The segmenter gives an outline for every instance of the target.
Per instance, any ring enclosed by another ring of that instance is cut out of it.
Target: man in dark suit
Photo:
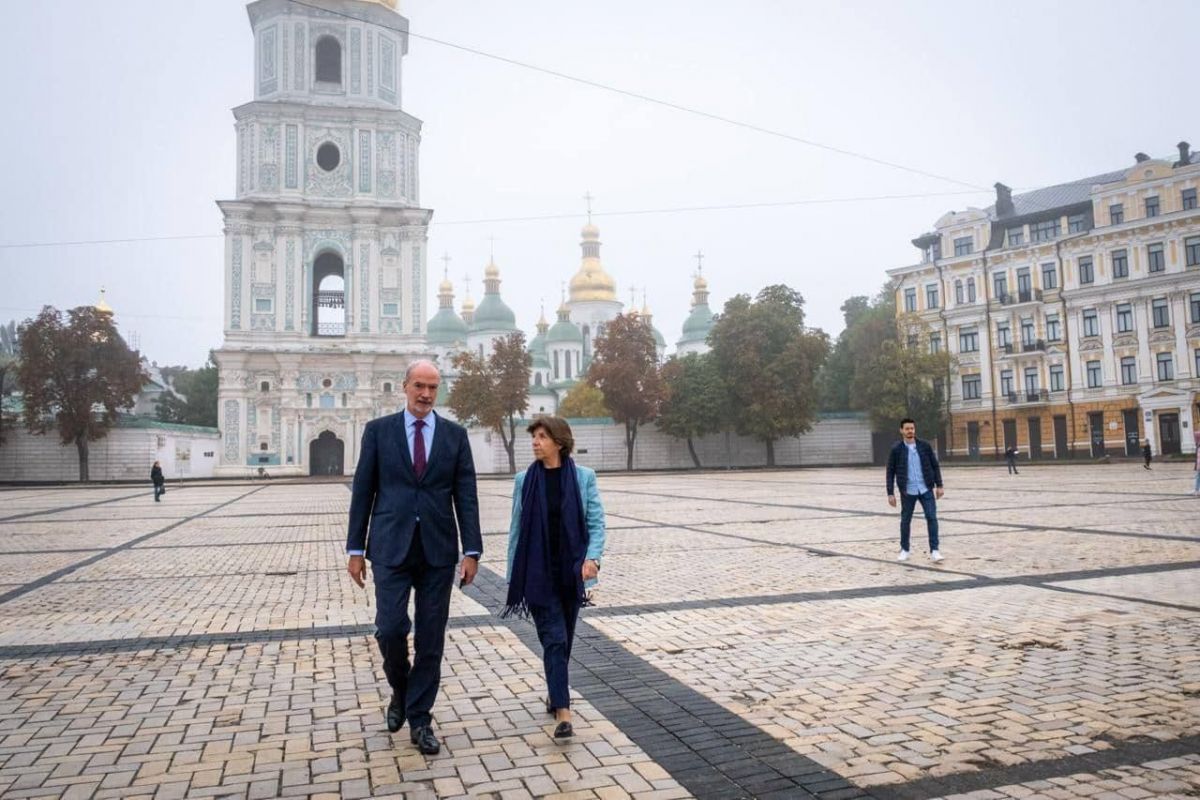
[[[920,501],[926,520],[931,560],[938,563],[944,559],[940,554],[936,502],[944,493],[942,475],[937,457],[929,443],[916,437],[914,420],[907,418],[901,421],[902,440],[894,445],[889,456],[886,474],[888,501],[892,508],[896,506],[895,488],[897,483],[901,494],[901,541],[898,561],[907,561],[910,556],[910,527],[915,505]]]
[[[433,412],[441,377],[433,363],[422,360],[410,364],[403,383],[407,406],[402,412],[373,420],[366,425],[353,482],[347,546],[349,575],[362,588],[369,558],[373,566],[377,604],[376,636],[384,661],[384,669],[393,693],[386,715],[388,730],[395,733],[408,719],[411,740],[423,754],[436,754],[441,747],[432,727],[431,711],[439,686],[444,639],[461,538],[463,552],[461,585],[473,582],[482,548],[474,465],[465,429]],[[414,627],[408,616],[409,593],[415,594],[414,656],[410,665],[407,636]]]

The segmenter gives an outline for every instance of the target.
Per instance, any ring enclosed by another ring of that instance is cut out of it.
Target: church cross
[[[585,199],[587,206],[587,214],[588,224],[591,224],[592,220],[592,202],[595,198],[588,189],[583,197]]]
[[[702,263],[705,256],[702,251],[698,251],[694,256],[697,260],[698,267],[697,268],[697,275],[702,274]]]
[[[444,263],[444,276],[448,281],[448,275],[449,265],[452,260],[448,253],[444,253],[441,259]]]

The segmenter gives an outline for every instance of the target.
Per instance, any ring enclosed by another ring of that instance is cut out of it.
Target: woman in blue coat
[[[559,740],[573,736],[570,709],[568,666],[578,614],[587,588],[595,584],[605,543],[605,517],[592,469],[577,465],[570,456],[575,443],[568,422],[558,417],[541,417],[529,425],[535,461],[514,479],[513,507],[508,544],[508,593],[503,617],[512,614],[533,618],[542,647],[548,691],[547,710],[558,721],[553,736]]]

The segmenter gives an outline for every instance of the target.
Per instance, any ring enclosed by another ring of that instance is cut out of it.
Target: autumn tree
[[[65,319],[57,309],[47,305],[37,317],[26,321],[19,329],[20,359],[18,378],[24,393],[24,422],[33,434],[43,434],[55,429],[64,445],[74,443],[78,452],[80,481],[89,481],[88,460],[89,443],[103,438],[116,423],[119,412],[134,405],[136,395],[149,378],[140,365],[140,355],[128,347],[116,329],[111,313],[84,306],[69,310]]]
[[[747,295],[738,295],[730,299],[708,335],[717,368],[736,399],[735,430],[765,442],[768,466],[775,466],[774,442],[783,437],[797,436],[811,429],[818,407],[815,378],[829,351],[828,337],[821,330],[805,328],[803,296],[784,284],[763,288],[753,300]]]
[[[13,423],[5,413],[3,405],[4,398],[12,391],[16,384],[17,360],[18,349],[15,322],[11,321],[6,325],[0,325],[0,446],[5,442],[5,432]]]
[[[493,353],[487,357],[481,357],[469,351],[460,352],[453,357],[452,363],[458,374],[450,391],[447,403],[462,423],[491,429],[499,434],[508,457],[510,473],[516,472],[514,447],[517,421],[528,407],[529,385],[532,368],[532,355],[526,350],[524,333],[518,331],[493,340]]]
[[[682,357],[675,356],[668,360],[661,369],[665,390],[655,423],[660,430],[676,438],[686,439],[688,450],[694,465],[698,468],[702,466],[694,446],[695,438],[722,430],[725,422],[730,417],[728,393],[711,353],[700,354],[692,353]]]
[[[866,359],[851,388],[855,395],[864,398],[864,407],[868,412],[875,430],[892,431],[904,417],[913,417],[918,429],[930,438],[940,435],[946,425],[947,411],[945,393],[946,379],[951,357],[944,351],[930,352],[928,327],[914,317],[906,317],[892,323],[899,335],[881,343],[874,354]]]
[[[608,417],[609,412],[605,404],[603,392],[588,383],[581,381],[569,390],[563,399],[557,410],[558,416],[566,418],[601,418]]]
[[[170,381],[170,387],[157,402],[156,415],[160,421],[208,427],[218,427],[218,372],[211,353],[204,366],[196,370],[185,368],[164,368],[160,370],[166,380],[169,369],[174,379]]]
[[[663,392],[663,384],[659,371],[656,346],[651,328],[635,313],[618,316],[606,324],[603,333],[596,338],[594,357],[587,374],[587,382],[601,391],[610,416],[617,422],[625,425],[625,440],[627,451],[627,469],[632,470],[634,449],[639,426],[655,418]]]

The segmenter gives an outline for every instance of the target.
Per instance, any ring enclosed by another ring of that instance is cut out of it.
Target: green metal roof
[[[498,330],[513,331],[517,330],[514,313],[503,301],[498,293],[487,293],[477,307],[470,329],[474,331],[485,330]]]

